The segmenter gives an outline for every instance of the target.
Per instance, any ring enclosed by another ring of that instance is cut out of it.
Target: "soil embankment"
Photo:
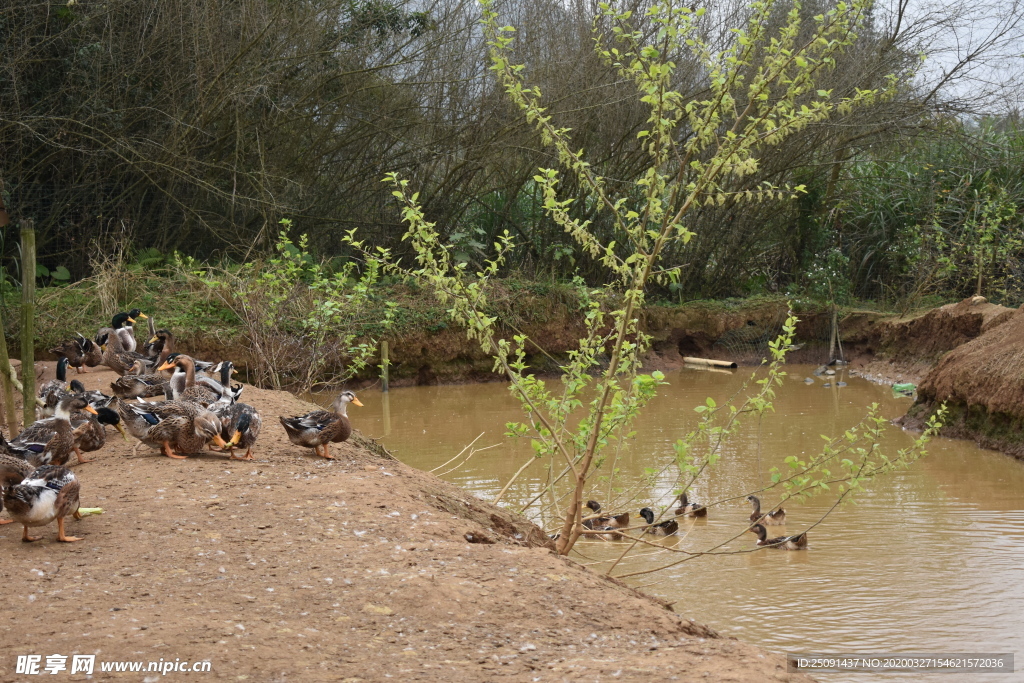
[[[538,528],[429,475],[400,464],[360,435],[332,450],[338,460],[326,461],[289,444],[275,416],[302,413],[311,407],[290,394],[247,388],[243,397],[261,411],[265,421],[254,462],[229,461],[217,453],[176,461],[124,442],[113,430],[95,462],[73,466],[81,481],[83,506],[103,506],[105,514],[70,522],[69,532],[85,539],[72,544],[56,544],[53,524],[36,544],[22,544],[18,525],[0,526],[0,542],[5,548],[0,574],[7,598],[0,619],[0,681],[16,681],[15,655],[95,654],[98,661],[210,660],[213,678],[257,681],[508,680],[512,681],[613,680],[809,681],[805,676],[786,673],[783,657],[717,634],[676,615],[655,600],[555,556]],[[107,388],[114,374],[104,369],[80,376],[88,388]],[[92,680],[140,680],[139,674],[99,674]],[[65,680],[86,680],[64,672]],[[358,427],[358,408],[350,409]]]
[[[943,404],[948,408],[941,434],[958,438],[974,439],[983,447],[996,449],[1024,459],[1024,309],[1006,311],[990,319],[980,335],[945,354],[918,387],[918,399],[901,423],[908,427],[918,427]]]
[[[853,312],[844,317],[840,325],[844,345],[853,368],[869,379],[886,383],[901,382],[921,383],[943,355],[975,339],[1007,321],[1015,310],[985,302],[974,304],[968,299],[957,303],[949,304],[909,317],[893,317],[871,312]]]

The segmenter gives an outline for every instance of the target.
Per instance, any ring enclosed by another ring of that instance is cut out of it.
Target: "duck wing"
[[[19,484],[33,472],[34,468],[25,459],[4,453],[0,453],[0,487],[10,487]]]
[[[299,431],[311,430],[322,431],[329,426],[338,420],[340,416],[335,413],[323,410],[314,411],[302,416],[287,418],[282,417],[281,420],[287,429],[290,427]]]

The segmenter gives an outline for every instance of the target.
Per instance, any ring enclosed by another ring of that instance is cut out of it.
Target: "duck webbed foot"
[[[70,536],[66,536],[64,528],[64,518],[57,518],[58,528],[58,536],[57,540],[60,542],[74,542],[79,541],[84,539],[78,537]]]
[[[175,453],[171,448],[169,442],[164,441],[162,447],[162,451],[167,457],[175,459],[187,459],[187,456],[180,455]]]
[[[22,541],[27,543],[37,541],[41,539],[41,537],[33,537],[29,535],[28,530],[29,528],[26,524],[23,528],[23,534]]]

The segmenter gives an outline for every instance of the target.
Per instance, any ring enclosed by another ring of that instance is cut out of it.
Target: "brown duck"
[[[79,495],[80,487],[76,475],[70,470],[61,466],[47,465],[38,468],[30,473],[18,484],[5,489],[3,496],[4,503],[13,521],[23,524],[23,542],[38,541],[41,537],[29,537],[29,527],[45,526],[55,519],[58,525],[58,542],[74,542],[82,539],[65,535],[64,518],[70,514],[77,519],[81,518],[79,511]]]
[[[210,441],[223,448],[227,445],[220,435],[222,426],[218,416],[198,404],[188,401],[166,401],[159,403],[133,403],[117,400],[117,412],[131,434],[147,445],[160,449],[168,457],[183,460],[186,456],[177,452],[193,454],[202,452]]]
[[[57,405],[53,417],[35,421],[8,444],[0,435],[0,449],[14,456],[23,458],[36,468],[45,465],[66,465],[74,446],[74,438],[70,418],[72,412],[82,410],[96,415],[95,411],[83,395],[74,394],[63,397]],[[79,453],[79,463],[91,462],[82,458]]]
[[[679,505],[674,513],[678,516],[684,516],[692,518],[702,518],[707,517],[707,508],[694,502],[690,502],[685,492],[679,496]]]
[[[280,417],[280,421],[287,433],[289,440],[294,444],[313,449],[316,454],[328,459],[334,459],[329,453],[329,443],[337,443],[345,441],[350,435],[352,430],[347,413],[347,406],[350,402],[357,406],[363,405],[352,391],[343,391],[333,403],[331,411],[317,410],[298,417]]]
[[[121,338],[113,328],[103,328],[98,333],[97,340],[103,350],[102,363],[113,370],[118,374],[123,376],[129,372],[137,359],[148,365],[148,359],[141,354],[131,352],[124,348]],[[127,316],[126,312],[115,316],[115,321],[121,316]]]
[[[764,526],[758,523],[753,525],[751,529],[758,537],[756,544],[757,546],[788,550],[802,550],[807,548],[808,541],[806,532],[797,535],[780,537],[769,539],[767,537],[767,532]]]
[[[75,368],[78,373],[88,372],[87,367],[94,367],[102,363],[102,350],[94,341],[86,338],[78,333],[75,338],[64,341],[61,345],[49,350],[59,358],[67,358],[70,366]]]
[[[144,374],[144,364],[142,360],[136,359],[129,372],[111,383],[111,389],[114,395],[123,398],[152,397],[164,395],[163,387],[168,383],[168,378],[161,374]]]
[[[753,510],[749,517],[751,523],[761,523],[767,526],[780,526],[785,524],[786,518],[786,514],[783,508],[779,507],[778,509],[762,514],[761,511],[761,502],[756,496],[750,495],[746,498],[752,505]]]
[[[5,453],[0,453],[0,511],[3,511],[3,491],[20,483],[33,472],[34,468],[25,460],[19,457]],[[14,520],[10,519],[0,519],[0,525],[11,524]]]

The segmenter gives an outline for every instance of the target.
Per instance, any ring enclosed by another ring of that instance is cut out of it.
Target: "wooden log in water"
[[[691,357],[684,357],[683,362],[696,365],[704,365],[717,367],[736,368],[738,367],[737,363],[729,361]]]

